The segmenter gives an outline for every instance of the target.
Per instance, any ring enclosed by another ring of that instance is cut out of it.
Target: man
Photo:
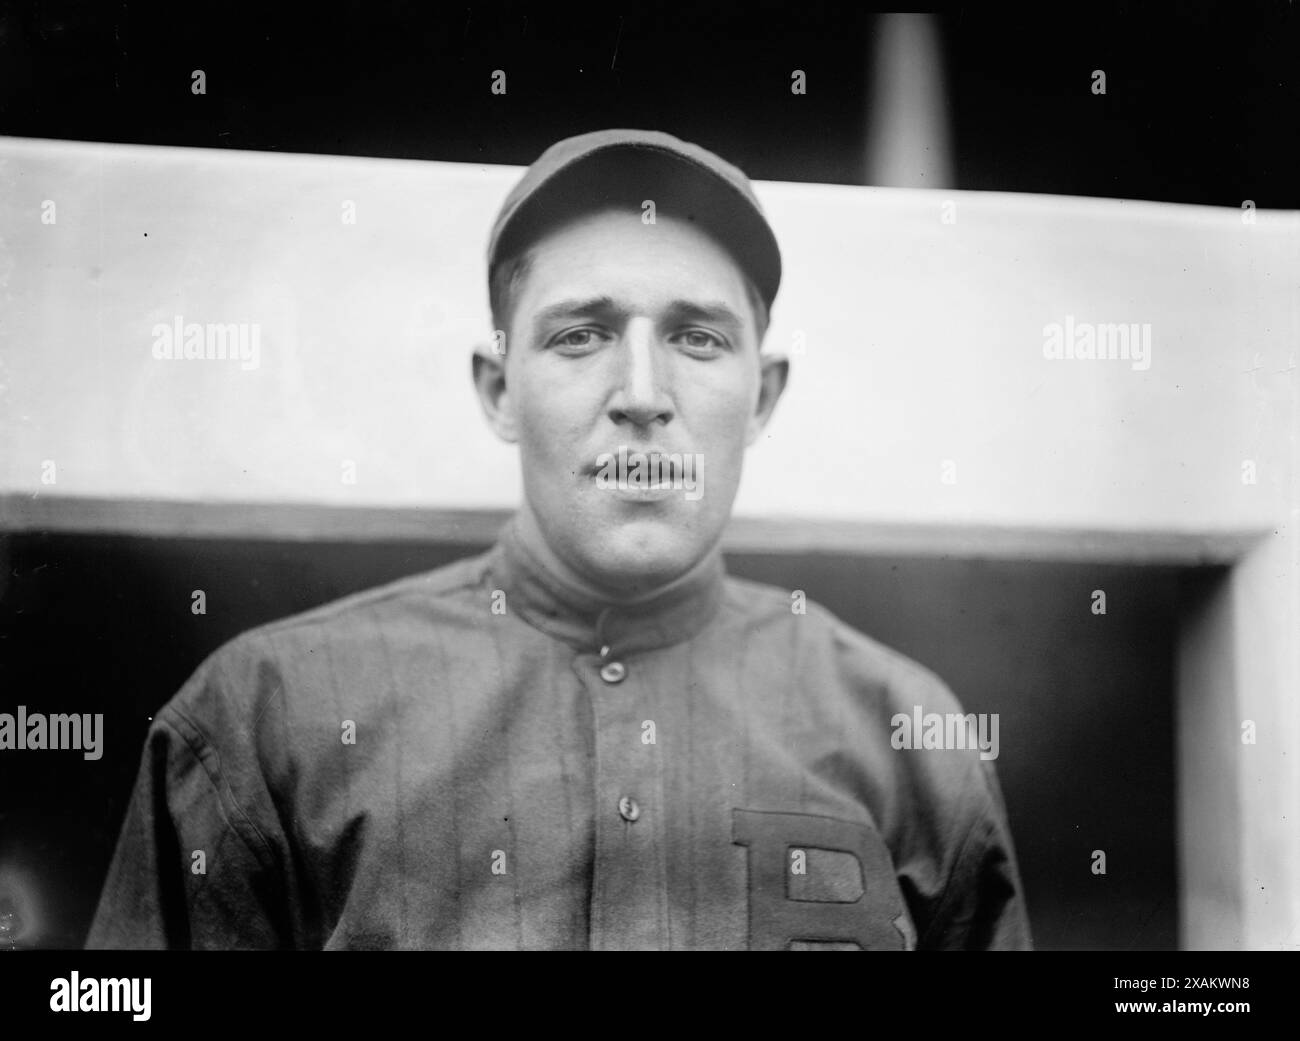
[[[974,750],[896,750],[890,743],[894,715],[958,711],[940,680],[813,605],[797,612],[788,592],[725,577],[719,550],[747,448],[762,432],[785,386],[788,362],[759,350],[782,273],[778,246],[743,173],[702,149],[661,133],[615,130],[573,137],[548,149],[508,197],[490,238],[488,276],[497,341],[473,356],[474,383],[494,432],[520,447],[525,502],[492,551],[244,634],[214,654],[157,716],[90,940],[91,946],[570,948],[1022,948],[1030,939],[1005,811],[991,766]]]

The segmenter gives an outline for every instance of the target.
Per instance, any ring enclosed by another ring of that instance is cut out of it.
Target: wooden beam
[[[421,541],[488,545],[512,511],[492,509],[466,510],[283,503],[187,502],[155,500],[101,499],[12,494],[0,496],[0,532],[40,531],[158,537],[334,541]],[[1242,558],[1263,535],[1258,532],[1206,532],[1078,531],[968,525],[911,525],[832,519],[736,517],[724,535],[724,549],[734,553],[819,554],[974,558],[1200,566],[1230,564]]]

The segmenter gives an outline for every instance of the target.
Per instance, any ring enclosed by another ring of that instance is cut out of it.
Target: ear
[[[746,436],[746,446],[752,445],[766,427],[778,401],[784,391],[788,380],[789,362],[785,356],[777,355],[760,355],[760,389],[757,403],[754,413],[750,418]]]
[[[497,435],[505,442],[514,443],[518,441],[517,425],[507,385],[506,372],[506,356],[495,351],[495,342],[492,348],[480,345],[475,348],[472,360],[472,377],[479,400],[489,424]]]

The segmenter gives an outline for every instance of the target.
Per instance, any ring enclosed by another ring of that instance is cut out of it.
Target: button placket
[[[641,722],[652,710],[642,685],[653,680],[649,667],[639,673],[635,683],[624,663],[613,659],[611,646],[600,640],[598,657],[581,671],[590,691],[595,731],[595,787],[598,799],[590,924],[593,949],[655,949],[667,946],[666,868],[663,862],[662,789],[656,756],[629,755],[629,747],[640,741]],[[616,692],[610,687],[623,682]]]

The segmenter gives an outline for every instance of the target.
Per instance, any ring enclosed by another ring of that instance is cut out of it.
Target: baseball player
[[[519,448],[525,499],[490,551],[245,633],[215,652],[156,716],[89,940],[90,946],[228,948],[951,949],[1028,948],[1029,930],[1006,814],[991,763],[974,750],[898,748],[895,718],[960,712],[951,692],[930,672],[786,591],[728,577],[719,550],[748,447],[761,434],[786,385],[788,361],[760,349],[782,274],[779,247],[744,174],[708,151],[659,132],[612,129],[567,139],[546,150],[507,197],[489,237],[488,279],[497,343],[474,354],[473,379],[491,429]]]

